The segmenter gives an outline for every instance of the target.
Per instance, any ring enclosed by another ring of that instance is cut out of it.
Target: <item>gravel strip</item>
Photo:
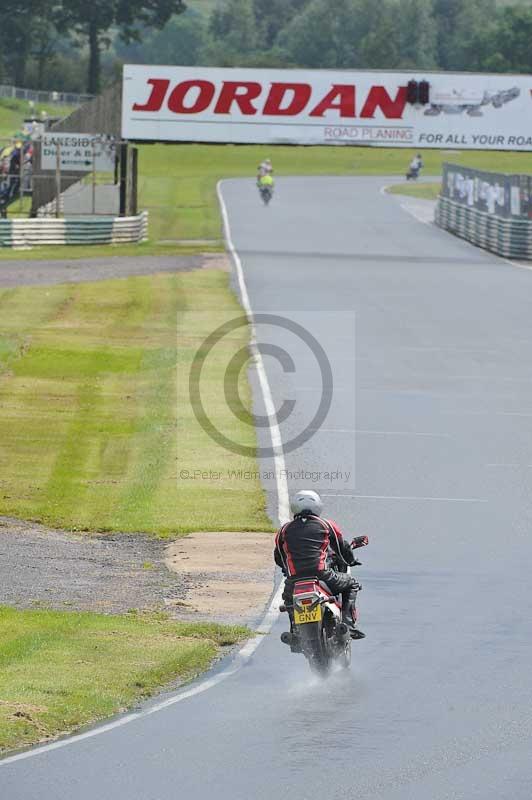
[[[124,613],[131,609],[146,610],[167,610],[170,616],[182,617],[180,603],[198,584],[197,578],[169,572],[164,563],[166,542],[140,534],[78,535],[48,529],[36,524],[0,517],[0,603],[20,608],[37,608],[42,607],[66,610],[88,610],[106,613]]]
[[[230,269],[227,257],[222,253],[215,253],[185,256],[144,256],[134,257],[130,256],[73,260],[11,261],[0,261],[0,287],[12,287],[26,285],[73,283],[104,280],[139,275],[146,275],[163,272],[191,271],[197,269]]]

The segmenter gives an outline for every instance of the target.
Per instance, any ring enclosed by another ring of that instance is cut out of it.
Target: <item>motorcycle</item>
[[[407,173],[406,174],[406,180],[416,180],[419,176],[420,171],[420,167],[410,167]]]
[[[262,200],[265,206],[267,206],[271,200],[273,196],[273,185],[259,185],[259,192]]]
[[[321,676],[327,676],[336,663],[343,668],[349,668],[351,661],[351,639],[348,626],[342,621],[342,596],[333,595],[326,584],[315,577],[308,577],[295,581],[293,589],[293,598],[292,605],[284,604],[280,606],[281,612],[286,612],[290,615],[291,631],[281,634],[281,641],[290,646],[291,652],[304,654],[312,671]],[[368,544],[368,536],[354,538],[351,544],[353,550]],[[335,564],[331,565],[339,571],[346,571],[350,568]]]

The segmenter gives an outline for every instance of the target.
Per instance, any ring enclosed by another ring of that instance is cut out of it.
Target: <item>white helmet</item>
[[[323,504],[319,495],[315,492],[311,490],[303,490],[296,493],[291,500],[291,510],[294,516],[302,514],[305,512],[315,516],[320,516],[323,508]]]

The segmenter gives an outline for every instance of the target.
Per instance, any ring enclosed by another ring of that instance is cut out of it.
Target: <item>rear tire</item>
[[[324,628],[321,623],[311,623],[300,626],[300,635],[302,650],[306,658],[313,673],[323,677],[327,676],[330,671],[332,663],[332,658],[326,643],[326,633]]]

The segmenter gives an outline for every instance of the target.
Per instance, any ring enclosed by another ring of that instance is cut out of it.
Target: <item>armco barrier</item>
[[[145,211],[136,216],[128,217],[108,217],[61,218],[0,219],[0,247],[28,247],[47,244],[61,245],[70,244],[104,244],[140,242],[147,238],[148,222],[148,212]]]
[[[440,196],[437,203],[435,215],[435,221],[438,226],[489,251],[505,257],[528,259],[532,259],[532,219],[514,218],[506,218],[487,213]]]

